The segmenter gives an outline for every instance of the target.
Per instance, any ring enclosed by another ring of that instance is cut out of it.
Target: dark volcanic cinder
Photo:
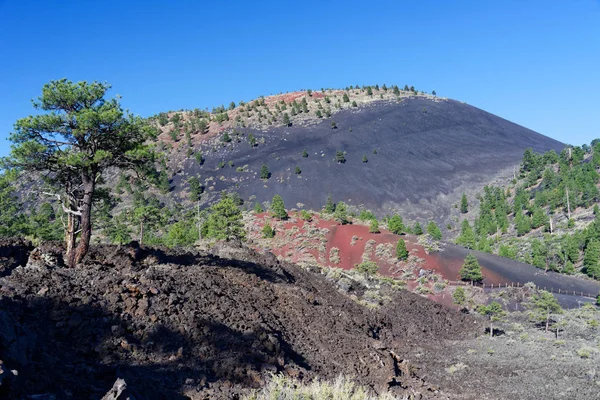
[[[387,306],[371,310],[342,293],[321,274],[309,272],[291,264],[281,263],[271,255],[260,255],[245,248],[228,245],[207,253],[110,246],[93,247],[82,264],[75,268],[66,268],[54,261],[52,248],[33,252],[26,267],[16,267],[11,274],[0,279],[0,359],[6,369],[19,371],[9,387],[2,383],[3,398],[22,399],[34,395],[53,395],[57,399],[100,399],[119,377],[124,379],[129,389],[141,399],[229,399],[249,388],[260,387],[269,372],[280,372],[299,379],[321,378],[334,379],[341,374],[351,376],[359,383],[380,392],[390,390],[398,394],[421,392],[431,399],[445,398],[436,385],[421,378],[418,360],[408,360],[402,354],[416,347],[437,349],[445,340],[460,340],[475,336],[478,320],[405,291],[396,292]]]
[[[181,164],[181,171],[174,181],[176,191],[186,187],[185,182],[191,174],[199,174],[203,180],[213,177],[207,186],[213,186],[214,199],[219,190],[226,188],[236,191],[246,200],[269,201],[276,194],[280,194],[289,208],[301,202],[308,208],[320,209],[330,194],[335,201],[343,201],[356,206],[361,205],[381,215],[397,210],[409,218],[443,220],[452,204],[457,203],[465,190],[477,191],[500,173],[518,165],[526,148],[530,147],[539,152],[553,149],[560,153],[564,144],[466,104],[451,100],[408,98],[400,102],[383,100],[356,108],[343,110],[312,125],[271,127],[264,131],[236,128],[243,136],[240,143],[233,142],[214,151],[210,146],[201,150],[206,160],[201,167],[191,158]],[[250,133],[266,142],[252,149],[245,137]],[[266,183],[259,179],[259,171],[264,162],[272,175]],[[345,164],[335,161],[336,151],[346,151]],[[235,169],[246,165],[249,172],[239,172]],[[308,151],[309,157],[301,157],[304,149]],[[221,161],[226,165],[223,169],[216,168]],[[295,174],[296,165],[302,170],[300,175]],[[332,130],[331,121],[336,122],[337,128]],[[369,162],[362,162],[365,154]],[[231,160],[235,167],[228,165]]]

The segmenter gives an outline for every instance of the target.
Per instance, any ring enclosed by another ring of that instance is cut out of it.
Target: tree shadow
[[[0,358],[7,368],[17,370],[18,374],[9,387],[3,384],[5,399],[21,399],[40,394],[53,394],[56,399],[99,399],[110,389],[117,378],[124,378],[133,393],[142,399],[186,399],[184,391],[198,392],[204,390],[215,391],[214,397],[235,398],[234,386],[257,387],[262,383],[261,373],[265,371],[280,371],[291,364],[310,369],[304,358],[293,350],[280,333],[256,328],[228,326],[220,322],[196,318],[192,319],[194,326],[171,326],[157,322],[153,323],[147,318],[134,318],[131,314],[112,312],[95,303],[81,305],[81,299],[69,299],[74,306],[63,300],[40,296],[26,297],[0,297]]]

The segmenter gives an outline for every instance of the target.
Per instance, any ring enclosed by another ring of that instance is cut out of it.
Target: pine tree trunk
[[[546,332],[548,332],[549,328],[549,312],[547,313],[546,324]]]
[[[81,226],[80,239],[75,252],[75,256],[73,266],[80,262],[87,253],[88,252],[90,243],[92,230],[91,219],[91,213],[94,189],[95,189],[95,181],[85,176],[82,178],[84,193],[80,208],[81,214]]]
[[[493,338],[493,322],[490,322],[490,338]]]

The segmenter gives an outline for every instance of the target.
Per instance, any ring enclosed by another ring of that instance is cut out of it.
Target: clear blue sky
[[[304,88],[339,87],[358,84],[409,84],[426,91],[436,90],[439,95],[464,101],[552,137],[573,144],[582,144],[600,136],[600,0],[520,0],[334,1],[54,1],[0,0],[0,156],[8,153],[9,143],[5,140],[15,120],[33,113],[29,99],[37,97],[44,82],[60,78],[107,81],[114,86],[111,95],[122,94],[125,107],[145,117],[169,109],[206,107]]]

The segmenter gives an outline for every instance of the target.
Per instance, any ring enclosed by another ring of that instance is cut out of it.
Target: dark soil
[[[441,350],[446,340],[461,340],[472,337],[482,329],[479,320],[452,310],[405,291],[396,291],[389,305],[374,309],[363,306],[337,290],[323,276],[277,260],[271,255],[260,255],[240,246],[221,246],[210,252],[189,252],[110,246],[93,247],[81,265],[72,269],[62,266],[60,247],[46,246],[32,251],[25,267],[23,253],[31,248],[23,242],[2,242],[0,250],[11,270],[0,281],[0,358],[7,369],[19,371],[9,385],[2,381],[3,398],[21,399],[40,394],[54,395],[56,399],[98,399],[111,388],[116,378],[123,378],[132,392],[143,399],[234,398],[249,388],[260,387],[269,372],[281,372],[300,379],[309,379],[318,376],[330,380],[343,373],[378,392],[389,391],[400,394],[419,392],[426,398],[447,398],[436,384],[422,379],[420,366],[403,357],[414,347]]]
[[[255,196],[249,203],[270,201],[275,194],[280,193],[289,209],[300,203],[315,210],[321,209],[330,194],[335,201],[343,201],[355,206],[362,205],[381,216],[397,210],[410,219],[446,221],[452,205],[458,202],[463,191],[479,191],[503,170],[518,165],[526,148],[531,147],[536,151],[562,150],[564,144],[469,105],[451,100],[438,102],[427,99],[409,98],[401,102],[381,101],[350,110],[343,110],[310,126],[271,127],[263,132],[242,127],[235,130],[242,135],[238,144],[235,139],[224,147],[220,142],[214,147],[204,146],[201,151],[207,161],[200,167],[193,158],[186,157],[184,145],[178,154],[172,154],[171,160],[180,160],[172,167],[178,172],[173,181],[175,194],[186,189],[188,176],[199,175],[207,182],[207,192],[217,199],[220,189],[236,190],[245,201]],[[246,140],[249,132],[266,142],[252,149]],[[261,181],[259,172],[263,163],[267,165],[272,177],[266,182]],[[334,159],[337,151],[346,151],[346,163],[338,164]],[[247,166],[247,172],[238,172],[235,168]],[[299,176],[294,173],[296,165],[303,171]],[[305,148],[308,153],[307,159],[300,155]],[[337,129],[331,129],[332,119],[337,123]],[[361,162],[363,155],[367,155],[368,163]],[[227,164],[221,170],[217,167],[220,162]],[[235,167],[227,165],[231,160]]]

